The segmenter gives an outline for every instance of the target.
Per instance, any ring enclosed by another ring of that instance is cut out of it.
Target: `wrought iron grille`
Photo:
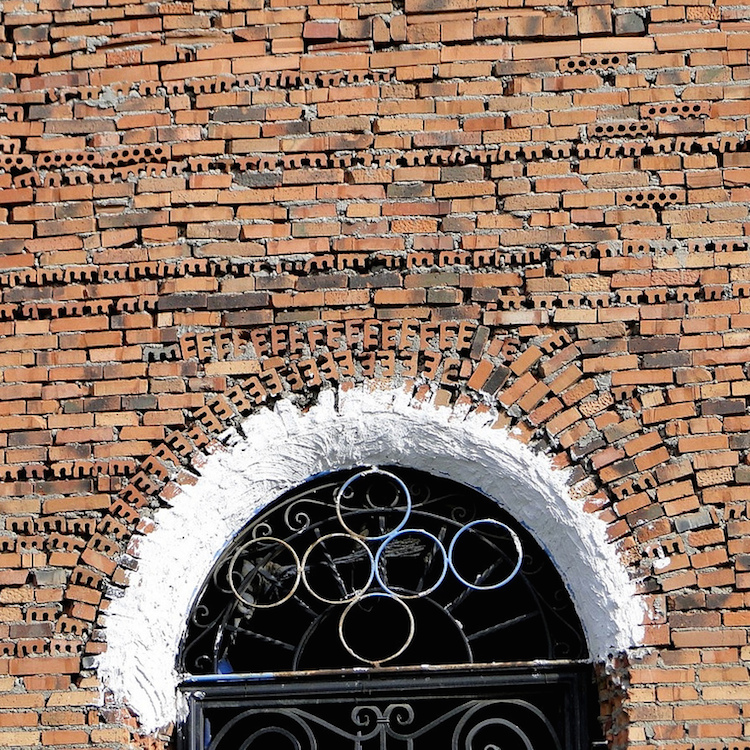
[[[530,534],[488,498],[464,486],[410,469],[374,467],[325,475],[282,497],[254,519],[218,560],[193,609],[181,651],[181,669],[190,676],[184,686],[192,708],[185,741],[192,750],[349,748],[356,750],[435,747],[468,750],[552,748],[571,750],[583,747],[586,682],[591,678],[583,631],[558,572]]]
[[[570,750],[588,746],[586,719],[588,700],[583,677],[589,665],[537,665],[534,670],[494,667],[482,669],[480,678],[467,670],[443,669],[420,671],[410,669],[374,671],[354,679],[352,675],[318,675],[311,681],[308,675],[290,675],[271,683],[226,678],[211,685],[195,683],[187,688],[190,711],[189,724],[183,728],[185,746],[193,750],[495,750]]]

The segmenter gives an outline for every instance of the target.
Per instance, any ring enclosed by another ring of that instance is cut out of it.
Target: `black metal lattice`
[[[505,748],[556,747],[565,750],[582,747],[585,682],[590,676],[584,633],[558,572],[531,535],[494,502],[467,487],[413,470],[376,467],[324,475],[281,497],[256,517],[220,557],[194,606],[181,650],[181,669],[190,676],[184,685],[192,707],[186,741],[195,750],[231,748],[352,748],[465,748],[501,746]]]

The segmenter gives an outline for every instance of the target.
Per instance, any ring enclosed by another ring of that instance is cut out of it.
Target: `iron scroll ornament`
[[[422,703],[360,704],[340,712],[320,710],[316,705],[284,706],[256,706],[237,711],[210,738],[206,750],[258,750],[272,747],[276,750],[317,750],[321,748],[336,748],[358,750],[394,747],[407,748],[442,745],[451,750],[531,750],[538,747],[547,750],[562,750],[562,743],[554,726],[540,708],[527,701],[518,699],[478,700],[474,699],[444,706],[438,715]]]
[[[367,670],[363,673],[292,673],[272,679],[250,679],[233,676],[208,680],[196,678],[182,687],[190,710],[187,724],[181,728],[179,748],[186,750],[436,750],[589,750],[592,736],[586,728],[587,680],[590,664],[550,662],[533,667],[501,665],[477,669],[415,668]]]
[[[181,668],[190,675],[266,673],[340,668],[528,661],[534,659],[580,659],[588,657],[582,629],[558,572],[530,534],[491,500],[467,487],[406,468],[370,468],[324,475],[281,497],[245,528],[217,562],[192,611],[182,649]]]

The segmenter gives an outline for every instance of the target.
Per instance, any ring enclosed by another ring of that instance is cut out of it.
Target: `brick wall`
[[[160,747],[167,737],[143,737],[125,707],[97,707],[96,660],[107,599],[128,582],[133,536],[144,533],[184,467],[243,416],[283,398],[310,404],[320,390],[373,381],[397,382],[440,404],[501,411],[498,422],[572,471],[573,494],[604,519],[651,608],[644,650],[619,661],[603,692],[605,725],[613,747],[717,750],[744,746],[750,698],[747,595],[750,588],[748,363],[750,359],[750,139],[750,5],[694,0],[535,3],[450,0],[295,5],[285,0],[202,0],[156,3],[5,0],[0,15],[0,622],[0,747]]]

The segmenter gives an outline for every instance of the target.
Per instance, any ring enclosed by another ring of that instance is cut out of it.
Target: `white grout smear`
[[[200,468],[202,477],[174,498],[174,506],[155,513],[156,528],[140,542],[138,570],[133,573],[123,597],[112,601],[106,620],[107,651],[98,659],[99,673],[105,687],[138,715],[142,731],[150,733],[178,719],[176,663],[180,641],[194,600],[217,557],[249,520],[269,502],[320,472],[374,464],[394,464],[426,471],[474,487],[493,499],[529,529],[556,564],[570,592],[585,631],[592,659],[605,659],[607,655],[640,644],[646,608],[618,557],[615,546],[607,540],[605,524],[569,496],[565,472],[554,469],[549,458],[535,453],[504,430],[490,429],[497,414],[468,415],[427,403],[415,405],[404,391],[357,388],[338,394],[338,404],[332,392],[322,392],[318,404],[303,413],[287,400],[248,417],[242,425],[246,438],[237,437],[228,448],[214,452]]]

